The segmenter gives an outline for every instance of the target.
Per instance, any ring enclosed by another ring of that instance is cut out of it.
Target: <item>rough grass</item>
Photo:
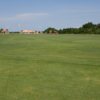
[[[100,35],[0,35],[0,100],[100,100]]]

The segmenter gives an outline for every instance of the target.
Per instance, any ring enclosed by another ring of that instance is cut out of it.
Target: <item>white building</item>
[[[38,31],[28,30],[21,30],[21,33],[24,34],[39,34],[39,32]]]

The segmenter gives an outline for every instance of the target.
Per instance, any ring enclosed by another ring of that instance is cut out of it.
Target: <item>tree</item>
[[[57,34],[58,32],[58,30],[54,28],[48,28],[42,33],[53,34]]]
[[[3,29],[1,27],[0,32],[1,34],[3,30]]]
[[[91,22],[89,22],[85,24],[81,27],[83,28],[90,29],[88,28],[93,28],[97,25],[95,25]]]
[[[82,26],[82,30],[84,30],[84,33],[93,34],[97,33],[96,32],[97,26],[91,22],[89,22],[87,23]]]
[[[100,23],[95,26],[100,29]]]
[[[91,22],[89,22],[85,24],[81,27],[77,28],[66,28],[58,30],[54,28],[48,28],[43,32],[45,33],[54,34],[52,33],[66,34],[100,34],[100,23],[98,24],[94,24]]]

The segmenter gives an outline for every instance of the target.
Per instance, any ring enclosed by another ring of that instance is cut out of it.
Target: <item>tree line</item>
[[[81,27],[77,28],[67,28],[56,30],[58,29],[52,28],[47,28],[47,29],[43,31],[43,33],[52,34],[100,34],[100,24],[94,24],[91,22],[89,22],[85,24]]]
[[[52,28],[50,27],[43,31],[42,33],[47,34],[100,34],[100,23],[98,24],[94,24],[91,22],[89,22],[85,24],[78,28],[66,28],[60,29]],[[0,33],[7,33],[8,31],[8,29],[0,29]],[[8,32],[11,33],[21,33],[19,32]]]

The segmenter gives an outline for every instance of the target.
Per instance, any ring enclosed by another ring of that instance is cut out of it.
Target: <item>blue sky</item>
[[[100,23],[100,0],[0,0],[0,27],[7,28],[14,31],[14,30],[29,29],[43,30],[47,28],[48,27],[54,27],[60,29],[58,28],[74,27],[78,27],[87,22]]]

